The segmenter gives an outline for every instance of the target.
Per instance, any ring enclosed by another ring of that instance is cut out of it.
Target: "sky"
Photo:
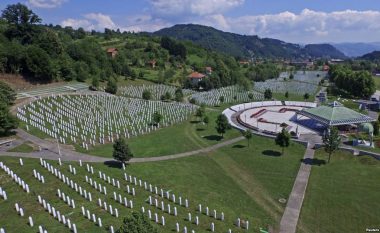
[[[154,31],[177,24],[189,23],[207,25],[225,31],[248,35],[257,35],[262,38],[266,37],[278,39],[288,42],[305,44],[312,43],[371,42],[380,42],[380,2],[376,0],[233,0],[23,0],[19,1],[9,0],[0,0],[0,9],[4,9],[9,4],[20,2],[26,5],[41,17],[44,24],[59,24],[63,26],[82,27],[86,30],[95,30],[102,31],[106,28],[116,29],[118,28],[122,31]]]

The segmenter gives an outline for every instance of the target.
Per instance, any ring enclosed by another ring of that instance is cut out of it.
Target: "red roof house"
[[[118,49],[116,48],[108,48],[107,50],[107,54],[111,57],[113,58],[117,55],[118,51]]]
[[[190,79],[193,84],[199,84],[197,83],[204,79],[207,76],[203,74],[198,72],[193,72],[189,75],[188,76],[189,80]]]

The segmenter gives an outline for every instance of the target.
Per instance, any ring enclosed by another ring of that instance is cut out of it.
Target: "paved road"
[[[304,157],[304,161],[301,165],[298,173],[291,193],[286,207],[280,223],[280,233],[295,233],[296,231],[297,225],[305,194],[308,182],[311,169],[311,163],[314,156],[314,144],[310,143],[307,148]]]
[[[21,129],[16,130],[18,136],[24,140],[29,141],[41,147],[42,148],[41,152],[25,153],[1,152],[1,156],[28,157],[31,158],[40,158],[55,160],[59,158],[64,161],[77,161],[81,160],[85,162],[102,162],[111,161],[113,158],[107,158],[89,155],[64,148],[60,147],[61,157],[58,152],[58,148],[57,144],[46,140],[44,140],[32,135]],[[168,160],[181,158],[210,152],[219,148],[236,143],[244,139],[244,137],[239,137],[237,138],[231,139],[208,147],[192,151],[176,154],[164,156],[156,157],[134,158],[128,162],[132,163],[153,162],[158,161]]]

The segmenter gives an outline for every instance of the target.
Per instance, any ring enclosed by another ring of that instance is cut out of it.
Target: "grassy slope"
[[[34,151],[34,148],[32,146],[27,143],[22,143],[24,144],[18,145],[18,146],[13,148],[10,150],[8,151],[10,152],[14,152],[29,153]]]
[[[208,111],[207,115],[210,117],[210,122],[208,126],[201,123],[195,123],[198,121],[194,116],[191,121],[187,121],[180,124],[158,130],[152,133],[132,138],[128,140],[128,142],[136,158],[137,157],[144,157],[159,156],[179,153],[194,150],[218,143],[222,141],[215,129],[215,120],[219,112],[215,111]],[[99,156],[110,157],[112,156],[112,144],[107,144],[103,145],[100,145],[88,151],[83,150],[83,148],[77,147],[77,150],[90,154]],[[240,135],[239,131],[233,129],[228,131],[223,140],[227,140],[236,137]]]
[[[343,152],[339,152],[333,155],[332,160],[329,165],[313,166],[300,218],[298,232],[302,233],[307,232],[365,232],[365,228],[379,227],[380,205],[378,199],[380,195],[380,186],[378,180],[380,176],[380,162],[370,157],[355,157],[349,154]],[[327,155],[322,151],[316,152],[316,158],[327,161]]]
[[[162,188],[171,190],[175,193],[189,199],[190,203],[190,210],[178,206],[179,218],[166,215],[167,227],[159,227],[164,232],[171,232],[176,221],[179,221],[181,226],[186,225],[197,232],[206,232],[212,219],[203,215],[199,216],[201,225],[197,227],[183,220],[189,210],[194,216],[198,214],[195,210],[199,203],[209,206],[211,210],[216,209],[225,213],[226,222],[215,221],[217,232],[226,232],[228,228],[232,228],[234,232],[238,229],[231,224],[238,217],[250,219],[250,230],[245,232],[257,232],[259,227],[266,227],[270,225],[276,225],[282,213],[284,206],[277,202],[278,198],[289,195],[304,149],[299,145],[292,145],[285,156],[267,156],[265,151],[268,146],[273,145],[275,151],[280,151],[269,139],[254,137],[250,148],[245,147],[246,142],[230,146],[204,156],[198,156],[175,160],[152,163],[134,164],[127,168],[128,173],[132,174]],[[17,159],[1,157],[2,160],[28,182],[32,191],[28,196],[2,171],[0,171],[0,184],[7,192],[9,197],[8,201],[0,200],[1,205],[4,211],[0,211],[0,225],[9,230],[12,225],[15,232],[30,232],[26,217],[21,220],[14,209],[14,203],[18,202],[25,210],[26,216],[32,215],[37,226],[41,224],[47,227],[49,232],[68,232],[68,230],[51,217],[39,205],[36,199],[36,195],[40,194],[64,214],[68,215],[77,224],[79,232],[106,232],[105,228],[101,231],[81,215],[80,206],[84,206],[101,217],[105,226],[109,224],[118,226],[120,221],[106,213],[93,203],[86,201],[51,175],[38,164],[38,160],[24,159],[25,166],[21,169]],[[68,164],[66,163],[59,169],[92,193],[94,199],[105,197],[84,182],[84,175],[90,175],[85,171],[85,167],[80,168],[78,164],[74,164],[79,174],[75,176],[68,172]],[[118,168],[94,163],[95,177],[99,169],[116,178],[122,180],[122,171]],[[67,206],[55,196],[57,187],[75,199],[77,208],[73,210]],[[146,199],[149,193],[137,187],[137,195],[134,199],[136,211],[140,209]],[[107,202],[118,208],[121,216],[128,214],[130,210],[123,207],[111,200],[113,186],[107,185],[108,194]],[[47,184],[43,185],[31,176],[34,167],[45,176]],[[122,181],[123,186],[127,183]],[[152,206],[153,213],[156,211]],[[16,220],[18,224],[13,224]],[[36,232],[37,227],[33,227]],[[157,211],[161,215],[161,211]]]

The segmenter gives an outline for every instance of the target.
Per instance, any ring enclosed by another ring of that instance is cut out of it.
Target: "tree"
[[[293,80],[294,78],[294,74],[292,72],[289,77],[290,80]]]
[[[225,97],[224,96],[220,96],[219,99],[219,101],[223,104],[225,100]]]
[[[32,45],[27,48],[26,57],[25,61],[26,59],[27,72],[36,78],[37,78],[44,81],[51,81],[52,79],[52,68],[51,59],[47,53],[42,49],[36,46]]]
[[[373,123],[374,130],[373,134],[376,136],[380,135],[379,134],[379,129],[380,125],[379,127],[379,122],[377,121]]]
[[[205,115],[205,110],[206,112],[205,107],[203,104],[202,106],[197,109],[195,115],[197,117],[200,119],[202,119]]]
[[[332,154],[338,149],[341,142],[341,137],[339,136],[339,132],[337,128],[336,127],[332,127],[328,129],[328,134],[327,132],[323,138],[323,141],[326,153],[328,153],[329,154],[328,163],[330,162],[331,154]]]
[[[4,82],[0,81],[0,103],[3,103],[8,106],[12,105],[16,99],[16,93],[9,85]]]
[[[284,148],[289,146],[290,142],[290,134],[283,128],[281,132],[277,134],[276,138],[275,139],[275,144],[281,147],[282,149],[282,156],[284,153]]]
[[[286,90],[285,97],[286,98],[290,97],[289,96],[288,90],[287,92]]]
[[[31,10],[26,6],[20,3],[9,5],[2,12],[1,18],[5,20],[8,24],[5,34],[9,39],[21,39],[21,42],[25,43],[29,42],[33,38],[34,30],[35,32],[33,25],[41,22],[41,20],[38,15],[37,15]]]
[[[243,131],[243,135],[247,140],[248,144],[248,148],[250,144],[249,145],[250,140],[253,136],[253,134],[251,130],[250,129],[246,129],[248,130]]]
[[[264,92],[264,98],[267,99],[271,99],[272,97],[272,91],[270,89],[266,89]]]
[[[97,90],[99,87],[99,80],[98,76],[94,75],[92,79],[92,85],[91,86],[93,90]]]
[[[117,89],[118,89],[116,80],[112,78],[110,78],[110,79],[107,83],[106,89],[105,90],[106,92],[111,94],[115,94],[117,93]]]
[[[229,125],[227,117],[223,114],[221,114],[217,117],[216,122],[216,129],[219,134],[221,134],[221,135],[223,139],[223,136],[226,132],[229,128],[230,130],[230,125]]]
[[[146,89],[145,89],[142,94],[142,98],[145,100],[150,100],[152,97],[152,95],[150,91]]]
[[[206,124],[206,125],[208,128],[209,118],[206,114],[203,118],[203,123]]]
[[[175,92],[175,101],[180,102],[184,101],[183,100],[183,92],[181,88],[177,88]]]
[[[128,161],[132,158],[133,158],[133,154],[130,149],[125,138],[121,137],[115,141],[113,145],[113,158],[116,160],[122,162],[120,163],[124,163]]]
[[[120,227],[116,232],[117,233],[158,233],[158,230],[152,225],[147,217],[142,213],[133,211],[132,214],[124,218],[123,223]]]
[[[161,121],[163,117],[158,111],[157,111],[153,113],[153,118],[152,120],[154,125],[158,125]]]
[[[252,101],[254,97],[253,93],[249,93],[248,96],[248,98]]]
[[[304,97],[305,100],[309,99],[310,95],[307,93],[305,93],[303,97]]]
[[[172,96],[171,96],[170,92],[166,92],[165,95],[165,100],[171,100]]]

